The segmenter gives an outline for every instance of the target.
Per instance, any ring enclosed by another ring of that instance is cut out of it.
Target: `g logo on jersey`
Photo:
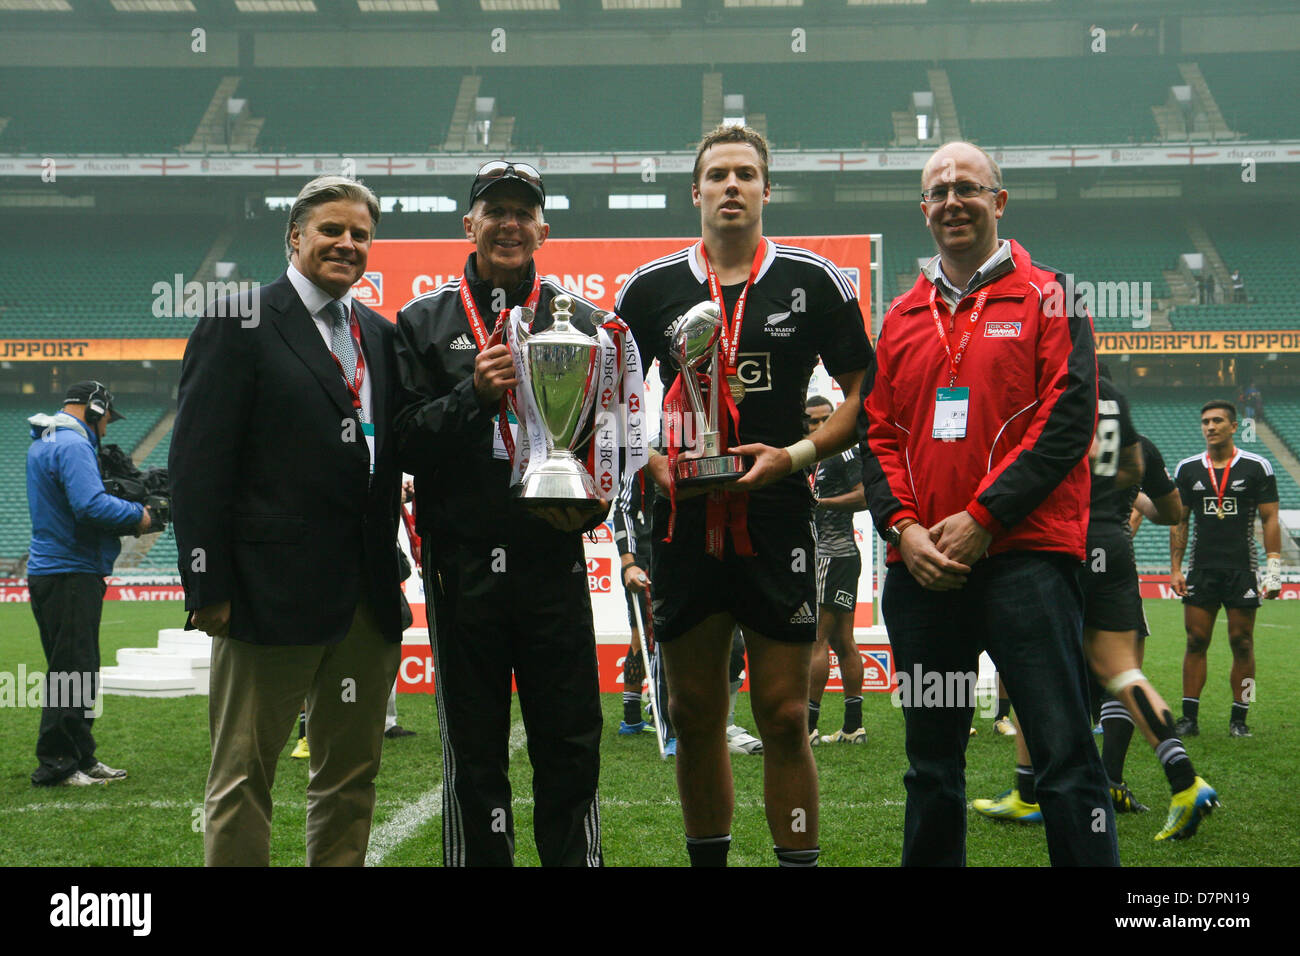
[[[1203,500],[1203,504],[1204,514],[1208,516],[1217,517],[1218,513],[1218,503],[1215,498],[1207,496]],[[1237,505],[1237,499],[1234,497],[1224,497],[1223,502],[1224,515],[1234,516],[1238,514]]]
[[[771,363],[770,353],[738,353],[737,358],[737,374],[745,388],[747,393],[752,392],[768,391],[772,390]]]

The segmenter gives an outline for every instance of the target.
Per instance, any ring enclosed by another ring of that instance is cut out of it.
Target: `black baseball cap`
[[[545,205],[545,188],[540,172],[532,165],[525,163],[516,163],[505,160],[496,160],[484,164],[477,173],[471,188],[469,202],[471,206],[487,191],[497,184],[506,181],[517,181],[525,185],[541,206]]]
[[[107,420],[111,423],[126,417],[114,408],[114,398],[105,385],[97,381],[87,380],[76,383],[69,388],[65,396],[64,404],[76,403],[89,406],[98,405],[102,406],[103,412],[107,414]]]

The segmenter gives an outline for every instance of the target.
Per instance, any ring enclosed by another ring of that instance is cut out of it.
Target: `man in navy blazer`
[[[215,303],[193,331],[185,351],[169,462],[180,571],[193,626],[213,635],[209,717],[212,753],[204,806],[206,865],[268,865],[272,786],[278,758],[305,698],[311,754],[307,816],[308,865],[362,865],[373,813],[386,703],[400,661],[400,602],[396,542],[400,478],[389,424],[396,405],[394,326],[352,298],[351,287],[363,274],[379,211],[378,200],[365,185],[340,177],[321,177],[304,186],[293,205],[286,234],[287,272],[251,297]]]

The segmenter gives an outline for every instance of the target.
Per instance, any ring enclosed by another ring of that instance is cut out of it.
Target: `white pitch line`
[[[126,802],[90,801],[85,802],[69,801],[61,801],[32,803],[20,806],[0,807],[0,815],[52,811],[57,812],[116,811],[142,809],[165,810],[191,810],[202,805],[202,800],[190,802],[163,800]],[[275,801],[276,808],[296,810],[306,812],[306,802]],[[377,807],[400,807],[404,805],[400,800],[377,801]]]
[[[390,852],[408,839],[427,822],[440,817],[443,792],[442,782],[425,792],[413,801],[404,805],[389,819],[371,833],[365,862],[366,866],[379,866]],[[526,734],[522,722],[516,722],[511,729],[508,753],[513,754],[526,743]]]
[[[439,785],[408,804],[398,801],[379,801],[377,808],[398,807],[397,813],[373,834],[370,841],[371,851],[375,852],[379,837],[383,834],[387,847],[375,858],[380,859],[403,840],[389,841],[388,833],[397,833],[399,818],[410,826],[402,840],[426,821],[440,816],[440,801],[442,789]],[[28,804],[22,806],[0,807],[0,815],[47,811],[62,812],[88,812],[142,809],[167,810],[191,810],[201,803],[155,800],[118,803],[96,801],[81,803],[72,801]],[[602,808],[679,807],[679,800],[667,796],[659,800],[629,800],[601,795],[600,802]],[[905,806],[904,800],[884,800],[874,802],[822,801],[820,805],[823,809],[844,810],[875,809]],[[764,805],[758,800],[737,800],[736,807],[743,809],[761,809]],[[277,801],[277,808],[305,811],[307,804]],[[514,806],[526,807],[534,804],[531,797],[518,796],[511,801]],[[427,816],[419,816],[416,808],[424,808]],[[516,748],[512,737],[512,751]]]

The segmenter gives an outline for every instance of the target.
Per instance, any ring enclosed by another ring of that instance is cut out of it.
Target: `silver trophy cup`
[[[580,331],[571,324],[573,300],[561,294],[550,303],[553,323],[545,332],[531,334],[521,329],[520,344],[527,381],[521,384],[531,390],[547,443],[547,457],[543,465],[527,474],[515,492],[523,504],[531,508],[573,507],[592,513],[602,510],[592,477],[573,451],[587,440],[589,429],[585,428],[593,405],[596,376],[591,373],[599,358],[599,340]]]
[[[740,478],[749,468],[744,456],[726,453],[720,442],[721,390],[728,387],[720,359],[723,321],[716,303],[708,301],[696,304],[672,324],[670,331],[670,355],[679,368],[694,427],[683,431],[695,431],[695,439],[690,449],[682,452],[676,460],[676,485],[682,488],[705,486],[729,482]],[[711,383],[707,411],[699,379],[701,373],[708,374]]]

